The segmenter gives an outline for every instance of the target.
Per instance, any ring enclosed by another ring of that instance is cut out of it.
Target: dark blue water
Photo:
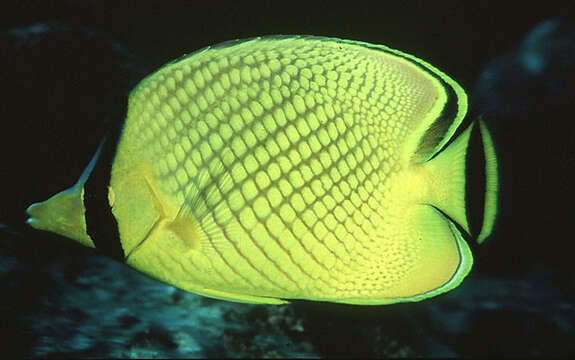
[[[575,284],[572,267],[573,215],[575,172],[573,105],[575,90],[575,31],[571,4],[546,2],[516,7],[501,1],[463,2],[404,2],[384,5],[271,3],[261,7],[236,3],[197,4],[191,1],[50,1],[7,1],[0,16],[0,104],[0,195],[0,329],[4,352],[19,357],[310,357],[519,356],[575,356]],[[141,77],[178,56],[221,41],[267,34],[316,34],[384,44],[415,55],[444,70],[468,90],[473,114],[481,114],[491,128],[500,161],[501,183],[500,214],[493,237],[475,251],[475,263],[471,275],[456,290],[424,302],[374,307],[361,307],[301,302],[279,307],[228,303],[188,294],[145,277],[120,264],[62,238],[26,228],[24,208],[74,183],[95,150],[106,128],[119,120],[125,95]]]

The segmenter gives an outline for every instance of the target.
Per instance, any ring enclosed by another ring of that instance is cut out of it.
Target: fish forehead
[[[132,94],[124,132],[131,140],[124,141],[150,162],[162,193],[174,200],[167,202],[167,212],[176,215],[179,204],[186,201],[190,187],[203,175],[216,184],[210,190],[209,208],[226,207],[232,219],[233,231],[219,233],[231,246],[224,246],[210,258],[200,255],[189,260],[199,273],[207,265],[220,284],[239,291],[294,297],[321,294],[356,296],[374,294],[401,281],[401,273],[393,264],[416,261],[410,254],[410,244],[391,241],[390,224],[397,217],[385,182],[406,167],[412,148],[409,139],[420,136],[422,120],[436,103],[441,91],[439,84],[422,69],[398,55],[356,44],[315,38],[285,38],[281,39],[259,39],[204,50],[168,65],[143,81]]]

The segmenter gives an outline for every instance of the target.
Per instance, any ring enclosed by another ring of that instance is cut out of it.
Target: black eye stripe
[[[106,135],[100,156],[84,186],[84,198],[86,229],[96,248],[102,253],[122,262],[125,262],[125,256],[122,246],[117,222],[110,207],[108,197],[112,164],[114,160],[117,145],[121,131],[122,122],[118,121],[115,125],[111,126]],[[126,101],[124,108],[123,118],[125,118]]]

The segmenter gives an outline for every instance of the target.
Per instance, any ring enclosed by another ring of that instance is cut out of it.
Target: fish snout
[[[38,223],[38,218],[40,218],[43,211],[44,207],[42,202],[38,203],[35,203],[29,206],[26,210],[26,212],[29,217],[26,221],[28,224],[34,228],[39,228],[37,227]]]

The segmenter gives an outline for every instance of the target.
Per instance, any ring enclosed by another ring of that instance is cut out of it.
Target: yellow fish
[[[33,228],[55,232],[102,251],[148,275],[189,292],[229,301],[280,304],[291,298],[357,304],[385,304],[426,299],[457,287],[470,270],[473,258],[467,241],[482,242],[492,231],[496,213],[497,191],[497,167],[493,144],[487,128],[481,121],[464,121],[468,102],[465,92],[453,79],[423,60],[397,50],[362,42],[311,36],[273,36],[234,41],[206,48],[169,63],[140,82],[130,94],[127,115],[120,132],[104,141],[75,186],[29,207],[29,223]]]

